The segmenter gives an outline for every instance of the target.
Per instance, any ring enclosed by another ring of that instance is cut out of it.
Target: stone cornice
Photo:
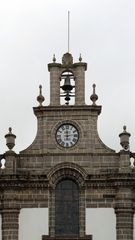
[[[4,190],[8,188],[9,189],[19,189],[34,188],[48,188],[49,183],[46,177],[46,175],[38,175],[22,174],[24,175],[18,174],[14,174],[10,175],[6,174],[2,174],[0,177],[0,189]]]
[[[60,63],[49,63],[48,66],[48,71],[50,71],[50,68],[55,68],[53,67],[60,68],[61,68],[62,64]]]
[[[110,156],[119,157],[120,155],[119,153],[113,152],[107,153],[109,152],[104,153],[84,152],[85,153],[75,152],[62,152],[58,153],[60,152],[55,152],[55,156],[65,156],[66,153],[66,156],[90,156],[88,157],[108,156],[108,157]],[[23,153],[21,152],[18,154],[15,155],[19,158],[24,157],[39,157],[54,156],[54,151],[53,153],[51,152],[46,152],[41,154],[39,153],[40,154],[33,153],[35,154],[29,153]]]
[[[98,116],[101,112],[102,106],[92,105],[77,105],[79,106],[75,105],[71,106],[72,105],[68,106],[63,105],[57,106],[52,106],[48,105],[50,106],[44,106],[34,107],[33,109],[36,116],[37,116],[44,112],[62,112],[60,111],[70,112],[74,111],[75,112],[79,111],[83,112],[83,110],[86,115],[86,111],[93,112],[97,112],[98,114]]]
[[[60,68],[65,70],[68,69],[69,70],[73,68],[80,67],[84,67],[86,72],[87,68],[87,63],[83,62],[76,62],[78,63],[74,63],[67,66],[63,64],[59,63],[49,63],[48,66],[48,70],[49,72],[51,68]]]
[[[86,189],[89,188],[103,188],[110,187],[114,188],[121,187],[135,187],[135,173],[113,173],[109,174],[99,174],[87,175],[87,177],[85,180],[85,185]],[[18,174],[10,175],[6,174],[2,174],[0,177],[0,188],[1,190],[10,189],[19,189],[37,188],[35,189],[42,188],[49,188],[49,182],[47,178],[46,174],[42,175]]]
[[[88,176],[86,180],[86,184],[87,188],[100,188],[105,187],[103,188],[110,187],[116,188],[119,187],[135,187],[135,173],[131,172],[132,173],[121,173],[118,172],[114,173],[102,174],[88,175]]]

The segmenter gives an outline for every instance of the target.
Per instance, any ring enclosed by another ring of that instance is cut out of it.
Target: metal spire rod
[[[69,53],[69,49],[70,37],[70,11],[68,11],[68,51]]]

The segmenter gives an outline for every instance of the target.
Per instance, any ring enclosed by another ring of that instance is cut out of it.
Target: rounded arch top
[[[75,181],[78,185],[79,187],[83,187],[85,183],[85,179],[87,178],[87,172],[82,168],[78,165],[74,163],[64,162],[66,163],[61,163],[56,165],[48,172],[47,177],[49,181],[51,187],[52,186],[56,186],[58,182],[64,179],[71,179]]]

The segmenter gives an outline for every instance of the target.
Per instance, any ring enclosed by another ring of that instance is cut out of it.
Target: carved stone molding
[[[48,172],[47,176],[51,187],[55,186],[60,180],[61,180],[65,178],[69,178],[74,180],[78,183],[79,187],[83,187],[85,183],[85,179],[87,178],[87,174],[86,171],[76,164],[67,162],[66,163],[62,163],[58,164]]]

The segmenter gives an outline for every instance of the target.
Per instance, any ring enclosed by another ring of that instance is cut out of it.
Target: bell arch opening
[[[75,103],[75,79],[74,75],[71,71],[67,70],[68,71],[65,71],[61,74],[60,79],[60,98],[61,96],[60,103],[62,104],[64,103],[66,105],[74,105]]]
[[[55,235],[58,236],[79,236],[79,187],[77,183],[71,179],[64,179],[57,183],[55,190]]]

